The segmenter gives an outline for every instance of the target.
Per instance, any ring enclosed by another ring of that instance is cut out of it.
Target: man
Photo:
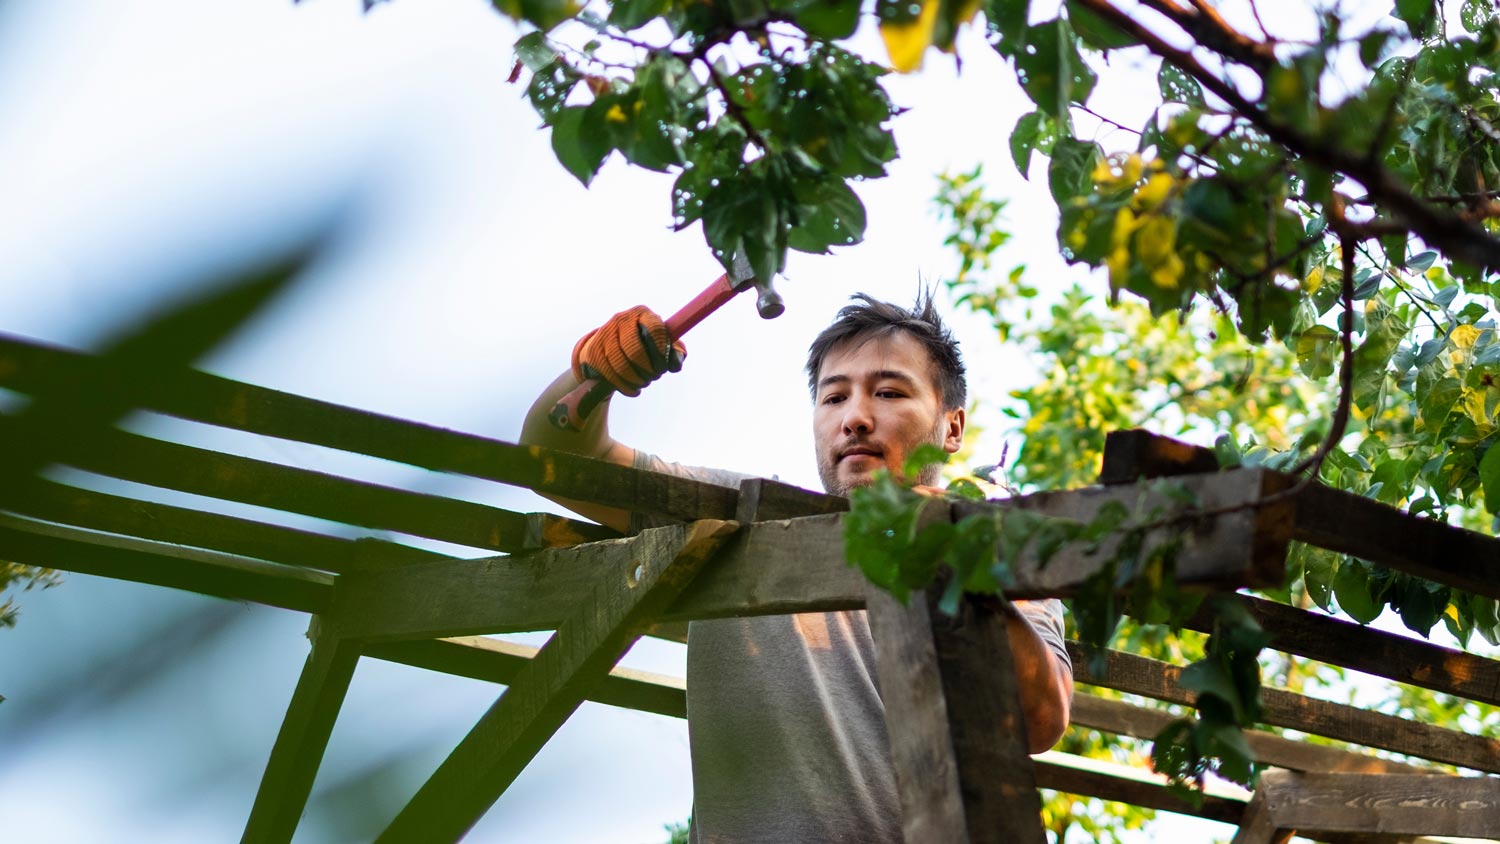
[[[902,841],[900,809],[877,682],[874,649],[864,611],[739,618],[691,623],[688,648],[688,714],[695,794],[692,841],[709,844]],[[928,294],[910,310],[859,294],[812,343],[807,361],[818,471],[826,491],[839,496],[871,482],[877,469],[900,471],[908,454],[920,443],[933,443],[952,453],[961,447],[965,423],[965,371],[956,342],[944,327]],[[619,313],[575,345],[572,367],[540,396],[527,416],[521,440],[632,466],[736,487],[742,475],[673,464],[614,441],[607,432],[607,404],[600,406],[577,433],[553,429],[546,415],[585,376],[603,377],[629,396],[682,363],[683,345],[669,343],[661,318],[643,307]],[[1073,681],[1062,639],[1061,609],[1056,601],[1020,602],[1008,624],[1031,751],[1039,753],[1056,743],[1067,725]],[[559,500],[576,512],[621,530],[638,530],[653,524],[641,515],[581,502]],[[940,468],[933,465],[916,481],[934,495]]]

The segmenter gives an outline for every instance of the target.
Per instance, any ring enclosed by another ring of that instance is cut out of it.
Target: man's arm
[[[521,444],[541,446],[631,467],[635,460],[635,449],[617,442],[608,434],[609,398],[600,403],[589,416],[578,431],[560,429],[550,422],[549,413],[560,400],[579,385],[580,381],[570,370],[554,380],[538,397],[527,413],[520,436]],[[623,532],[629,529],[630,514],[627,510],[554,496],[545,496],[584,517]]]
[[[1030,752],[1041,753],[1053,747],[1060,739],[1069,723],[1073,690],[1073,676],[1070,668],[1045,641],[1024,614],[1018,611],[1007,616],[1007,624]]]
[[[638,395],[641,389],[667,372],[679,370],[686,352],[680,341],[672,341],[661,318],[649,309],[639,305],[616,314],[599,327],[585,335],[573,348],[572,367],[551,383],[532,405],[523,423],[521,443],[565,451],[626,466],[634,466],[636,450],[618,443],[608,433],[609,398],[598,405],[577,431],[560,429],[552,424],[549,415],[558,402],[588,377],[606,381],[616,390],[630,396]],[[550,499],[583,516],[620,531],[629,530],[631,513],[627,510],[548,495]]]

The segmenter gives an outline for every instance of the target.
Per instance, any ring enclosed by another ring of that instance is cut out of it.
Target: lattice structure
[[[681,638],[683,620],[819,610],[870,609],[909,842],[1042,842],[1037,786],[1242,823],[1237,842],[1277,841],[1293,831],[1331,841],[1419,835],[1490,835],[1500,828],[1500,779],[1465,777],[1256,732],[1248,740],[1258,759],[1275,767],[1254,795],[1219,790],[1196,806],[1183,803],[1148,772],[1055,753],[1027,757],[1002,620],[979,604],[967,604],[958,623],[932,611],[935,592],[904,607],[866,585],[842,560],[842,500],[758,479],[733,490],[429,427],[193,372],[133,373],[97,358],[0,336],[0,387],[37,396],[33,406],[3,420],[11,448],[28,454],[0,464],[0,558],[284,607],[312,615],[312,648],[265,772],[243,841],[284,843],[293,837],[357,660],[372,657],[503,684],[507,690],[380,836],[379,842],[458,841],[585,698],[678,718],[685,714],[683,682],[612,667],[643,633]],[[1500,599],[1500,541],[1411,516],[1367,499],[1315,486],[1264,507],[1239,507],[1290,486],[1290,479],[1262,469],[1215,472],[1212,457],[1179,443],[1131,431],[1111,438],[1102,487],[989,503],[948,503],[928,508],[923,518],[958,519],[977,507],[1016,507],[1086,519],[1106,501],[1137,502],[1141,488],[1111,484],[1175,473],[1216,516],[1194,524],[1178,562],[1179,579],[1217,590],[1280,583],[1288,540],[1297,539]],[[62,392],[101,382],[104,372],[135,407],[262,436],[308,443],[677,519],[684,523],[623,538],[598,525],[542,514],[523,514],[191,447],[116,430],[108,413],[74,430],[88,435],[27,439],[28,415]],[[1500,662],[1243,596],[1280,651],[1500,706]],[[1500,772],[1500,741],[1268,688],[1266,723],[1492,775]],[[98,493],[41,479],[34,470],[53,461],[134,482],[474,548],[476,559],[462,559],[384,540],[354,540],[210,512]],[[1112,652],[1099,675],[1075,652],[1075,726],[1137,737],[1153,737],[1170,715],[1088,693],[1101,686],[1173,703],[1190,703],[1177,666]],[[1043,566],[1020,560],[1013,597],[1066,596],[1107,558],[1068,548]],[[535,629],[558,630],[541,650],[484,635]]]

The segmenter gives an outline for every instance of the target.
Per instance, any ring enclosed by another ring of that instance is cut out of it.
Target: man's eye
[[[821,403],[826,405],[839,403],[845,398],[841,395],[836,394],[832,394],[824,397]]]
[[[886,398],[903,398],[904,394],[896,390],[881,390],[876,393],[877,397]]]

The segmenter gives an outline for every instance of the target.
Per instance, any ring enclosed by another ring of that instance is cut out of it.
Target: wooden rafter
[[[380,844],[441,844],[458,840],[479,819],[635,640],[640,625],[673,601],[739,524],[707,520],[694,523],[686,534],[655,534],[638,552],[634,567],[617,581],[607,577],[599,581],[536,656],[526,664],[510,686],[377,839]]]

